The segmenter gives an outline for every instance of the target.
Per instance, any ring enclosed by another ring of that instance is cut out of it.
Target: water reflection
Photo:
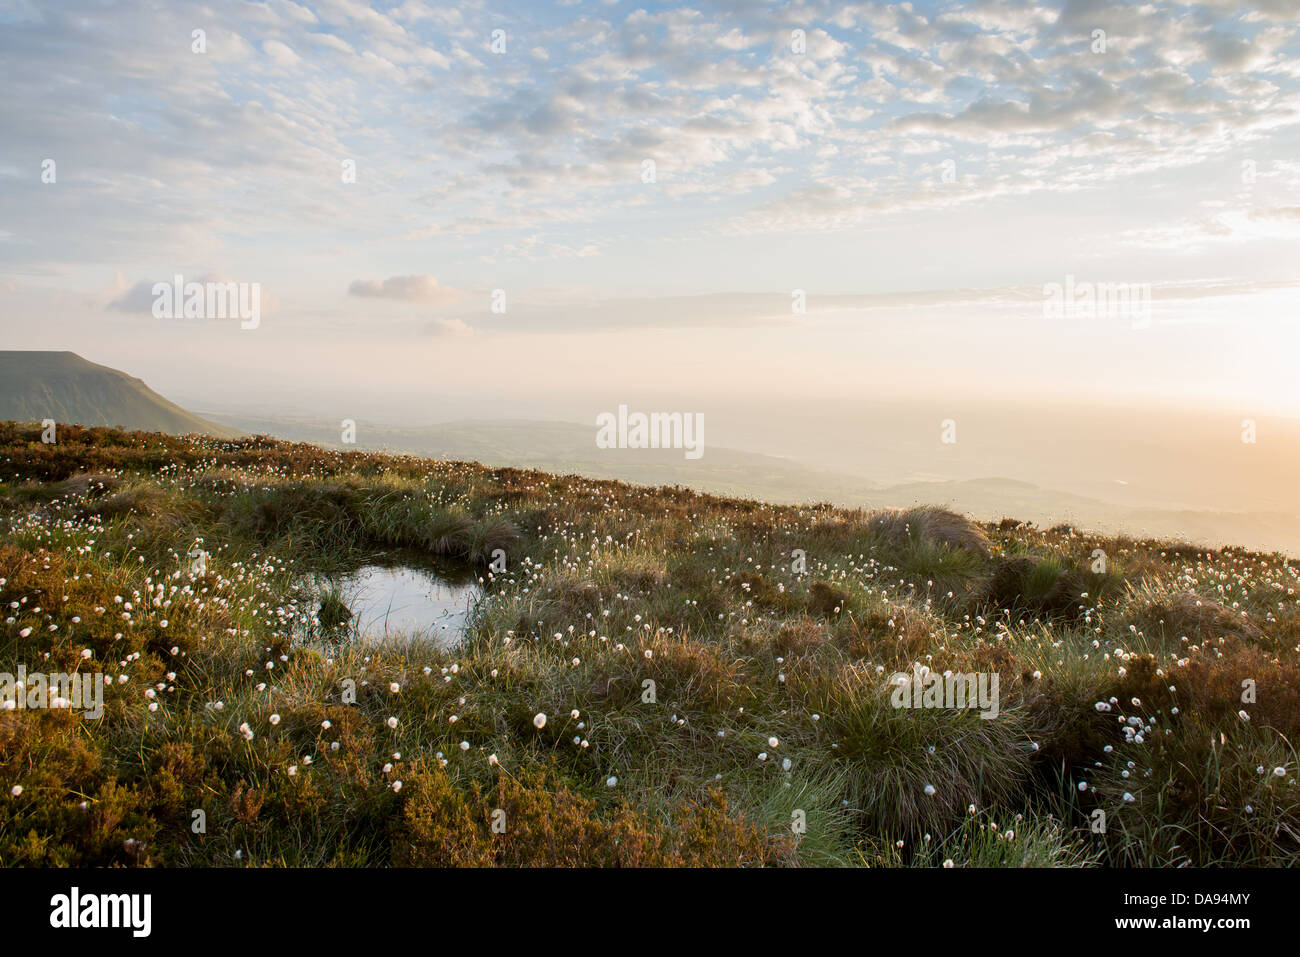
[[[446,645],[459,639],[481,588],[471,571],[460,567],[422,562],[414,564],[378,560],[339,574],[314,574],[303,581],[304,605],[315,620],[304,622],[306,633],[299,637],[321,639],[355,637],[373,643],[392,638],[422,638]]]

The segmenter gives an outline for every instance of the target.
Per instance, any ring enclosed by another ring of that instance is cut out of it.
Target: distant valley
[[[824,502],[853,507],[908,507],[918,504],[943,504],[985,521],[1009,517],[1048,526],[1063,523],[1095,531],[1115,531],[1216,544],[1237,544],[1258,549],[1300,552],[1300,517],[1281,512],[1242,512],[1144,507],[1049,488],[1007,477],[878,484],[842,471],[812,469],[787,458],[711,446],[700,460],[688,461],[677,450],[601,450],[594,445],[595,426],[546,421],[458,421],[417,428],[389,428],[359,420],[355,447],[342,444],[340,428],[304,418],[263,418],[211,412],[210,417],[242,432],[260,433],[337,448],[383,451],[614,479],[650,485],[685,485],[705,492],[784,503]]]
[[[116,426],[175,434],[202,433],[224,438],[258,433],[330,447],[390,452],[614,479],[650,485],[680,485],[711,493],[783,503],[824,502],[853,507],[906,507],[918,504],[943,504],[985,521],[1009,517],[1048,526],[1063,523],[1098,532],[1126,531],[1133,534],[1300,553],[1300,517],[1281,510],[1236,511],[1152,505],[1150,490],[1140,496],[1126,485],[1078,482],[1075,491],[999,475],[942,480],[874,481],[846,469],[818,469],[792,458],[709,445],[702,459],[688,461],[679,450],[599,449],[594,442],[595,427],[571,422],[522,419],[461,420],[421,426],[394,427],[358,419],[355,445],[343,445],[340,424],[298,415],[272,416],[210,410],[198,415],[162,397],[139,379],[68,352],[26,352],[0,351],[0,419]],[[909,448],[894,451],[900,461],[926,461]],[[1002,458],[1007,470],[1020,468],[1014,459]]]

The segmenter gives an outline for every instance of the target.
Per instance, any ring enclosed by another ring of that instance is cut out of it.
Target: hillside
[[[678,449],[624,449],[612,454],[595,446],[593,427],[569,422],[528,420],[463,420],[420,427],[398,428],[361,420],[355,446],[341,446],[339,429],[317,419],[282,417],[258,417],[215,414],[215,418],[248,434],[264,434],[291,441],[305,441],[335,448],[422,456],[620,480],[652,485],[680,484],[715,494],[748,496],[775,501],[806,499],[814,488],[822,501],[858,497],[872,485],[853,477],[816,470],[779,457],[710,445],[702,458],[688,461]]]
[[[358,422],[357,445],[343,447],[335,424],[302,417],[265,417],[211,413],[216,420],[249,434],[266,434],[293,441],[307,441],[331,447],[425,456],[656,485],[681,485],[712,494],[760,499],[774,503],[825,502],[847,507],[904,508],[922,504],[941,504],[978,519],[995,521],[1009,515],[1050,527],[1062,523],[1097,531],[1179,539],[1212,546],[1235,545],[1300,555],[1300,517],[1280,508],[1268,509],[1252,498],[1227,499],[1254,505],[1250,510],[1176,507],[1167,499],[1160,504],[1114,501],[1115,487],[1093,486],[1094,496],[1043,484],[997,477],[902,482],[874,482],[848,471],[811,468],[793,459],[710,445],[702,459],[690,461],[674,450],[622,450],[614,456],[594,446],[592,426],[560,421],[510,420],[464,420],[403,429],[365,420]]]
[[[897,482],[872,481],[851,471],[809,467],[798,460],[709,444],[705,457],[691,461],[675,450],[622,450],[613,455],[594,446],[592,427],[570,422],[508,419],[455,421],[418,427],[397,427],[369,420],[359,421],[356,446],[341,446],[339,428],[318,418],[215,413],[203,418],[163,398],[138,379],[67,352],[0,352],[0,419],[105,425],[178,434],[201,433],[223,438],[259,433],[332,447],[435,457],[656,485],[682,485],[702,492],[781,503],[824,502],[847,507],[901,508],[938,503],[986,522],[1012,516],[1046,526],[1065,524],[1100,532],[1181,539],[1215,547],[1232,544],[1259,549],[1300,553],[1300,519],[1262,490],[1228,500],[1254,503],[1251,510],[1232,511],[1180,503],[1178,499],[1118,501],[1113,497],[1123,486],[1092,483],[1086,495],[1057,486],[995,477]],[[1284,471],[1276,460],[1265,460],[1257,472]]]
[[[1279,866],[1300,854],[1295,741],[1300,739],[1300,572],[1283,556],[971,520],[936,507],[897,512],[770,504],[540,472],[336,450],[265,439],[226,441],[67,428],[56,445],[40,444],[35,427],[0,423],[0,673],[78,673],[103,692],[100,710],[18,705],[13,681],[0,685],[0,839],[0,864],[47,866],[1106,866]],[[396,560],[413,569],[435,560],[474,574],[482,593],[455,634],[366,638],[337,592],[306,590],[304,579]]]
[[[48,418],[61,425],[107,426],[175,434],[203,433],[219,437],[235,437],[237,430],[208,421],[183,409],[154,392],[142,381],[117,370],[90,362],[73,352],[0,351],[0,419],[37,423]]]

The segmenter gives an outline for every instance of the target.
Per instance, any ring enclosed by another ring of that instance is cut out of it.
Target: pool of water
[[[373,644],[393,638],[430,640],[440,644],[452,644],[463,635],[465,624],[482,590],[473,574],[466,569],[440,565],[375,562],[336,574],[315,574],[300,582],[304,610],[317,621],[305,621],[300,638],[358,638]]]

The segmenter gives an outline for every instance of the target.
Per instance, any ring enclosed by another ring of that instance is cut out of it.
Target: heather
[[[776,505],[577,477],[398,456],[341,452],[262,438],[235,441],[63,426],[49,445],[35,426],[0,424],[0,669],[103,674],[104,716],[94,721],[72,708],[0,708],[0,862],[12,866],[1274,866],[1294,861],[1300,830],[1294,746],[1300,718],[1296,565],[1285,557],[1004,522],[980,524],[939,508],[886,511]],[[473,569],[483,593],[458,641],[298,639],[302,626],[323,631],[338,614],[297,587],[304,573],[343,569],[396,550]],[[1000,700],[996,718],[958,707],[895,708],[890,675],[917,672],[997,675]]]

